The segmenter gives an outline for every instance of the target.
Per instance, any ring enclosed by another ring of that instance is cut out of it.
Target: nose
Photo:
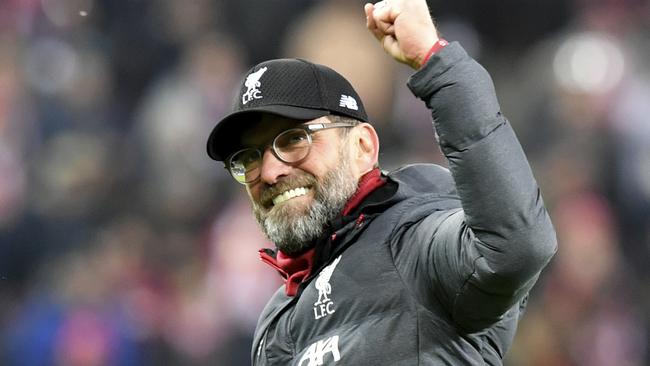
[[[289,164],[285,163],[277,158],[270,148],[266,148],[264,152],[262,158],[260,176],[261,181],[267,184],[276,184],[281,177],[287,176],[292,168]]]

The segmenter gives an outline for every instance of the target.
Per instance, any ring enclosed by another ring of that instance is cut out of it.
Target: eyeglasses
[[[349,122],[333,122],[331,123],[316,123],[303,125],[283,131],[275,137],[270,145],[273,153],[278,159],[287,164],[294,164],[299,162],[306,158],[311,150],[312,142],[312,134],[325,129],[354,127],[358,124]],[[268,145],[257,147],[251,147],[240,150],[230,155],[226,160],[226,168],[237,182],[244,184],[250,183],[260,178],[261,170],[262,156]]]

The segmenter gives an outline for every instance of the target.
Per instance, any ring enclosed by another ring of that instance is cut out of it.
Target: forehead
[[[292,119],[280,116],[269,114],[260,114],[252,124],[250,127],[243,131],[240,137],[240,143],[244,146],[251,146],[264,144],[270,141],[281,132],[285,130],[305,123],[310,121]]]

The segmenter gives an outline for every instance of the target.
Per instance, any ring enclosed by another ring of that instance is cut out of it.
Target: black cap
[[[257,113],[268,113],[298,120],[309,120],[332,114],[347,116],[368,123],[368,118],[360,98],[349,82],[341,75],[328,67],[299,59],[277,59],[260,63],[247,72],[234,104],[233,111],[218,122],[210,134],[207,145],[207,153],[213,160],[222,161],[238,147],[239,135],[245,129],[258,119],[250,117]]]

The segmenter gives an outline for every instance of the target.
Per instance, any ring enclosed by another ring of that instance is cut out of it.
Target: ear
[[[359,177],[375,168],[378,162],[379,146],[379,140],[378,135],[373,126],[368,123],[361,123],[352,130],[350,135],[351,139],[350,142],[353,146],[353,158]]]

